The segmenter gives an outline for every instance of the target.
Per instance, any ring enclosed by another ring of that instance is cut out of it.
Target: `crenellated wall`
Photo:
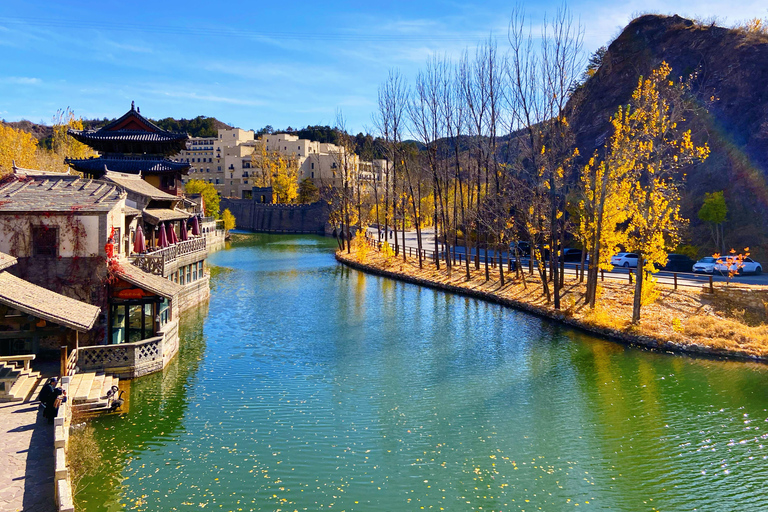
[[[229,209],[236,219],[236,228],[258,232],[316,234],[322,235],[329,234],[332,230],[328,225],[328,216],[327,207],[322,201],[310,204],[294,205],[270,204],[261,203],[251,199],[234,199],[222,198],[221,203],[221,210]]]

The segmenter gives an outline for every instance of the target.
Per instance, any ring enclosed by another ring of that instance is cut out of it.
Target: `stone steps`
[[[109,409],[109,403],[107,399],[107,394],[113,386],[119,386],[119,378],[100,373],[85,373],[73,375],[70,385],[70,391],[68,395],[72,397],[72,406],[73,410],[85,412],[98,412]]]
[[[16,367],[12,364],[8,364],[4,362],[0,362],[0,382],[2,382],[2,386],[0,386],[0,402],[21,402],[36,398],[33,392],[36,388],[41,380],[39,372]]]

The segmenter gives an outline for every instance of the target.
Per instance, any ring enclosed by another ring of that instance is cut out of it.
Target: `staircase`
[[[119,378],[106,375],[102,372],[96,373],[79,373],[71,377],[69,388],[68,396],[71,401],[73,411],[94,412],[100,412],[109,408],[109,404],[106,395],[113,385],[118,387],[119,383]]]
[[[42,379],[40,373],[30,369],[18,368],[13,364],[0,361],[0,402],[21,402],[35,399],[37,395],[33,393],[39,386]]]

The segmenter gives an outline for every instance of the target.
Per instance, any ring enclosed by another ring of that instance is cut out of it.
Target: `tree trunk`
[[[638,254],[638,261],[636,271],[635,291],[634,296],[633,306],[632,323],[635,324],[639,323],[642,301],[643,272],[644,262],[643,254]]]

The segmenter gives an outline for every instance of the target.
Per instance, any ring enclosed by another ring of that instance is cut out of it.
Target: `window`
[[[197,272],[197,264],[193,264],[191,265],[192,269],[192,281],[197,281],[198,277]]]
[[[163,298],[158,307],[159,310],[158,315],[159,324],[162,328],[170,319],[170,304],[168,298]]]
[[[183,267],[180,269],[179,270],[179,284],[183,286],[184,285],[186,284],[185,273]]]
[[[218,171],[221,171],[222,170],[221,166],[218,166]]]
[[[203,261],[199,261],[198,264],[198,275],[200,279],[202,279],[204,275],[204,265]]]
[[[186,267],[186,271],[187,283],[190,283],[191,281],[191,265],[187,265]]]
[[[314,169],[314,162],[312,162],[311,165],[311,169]]]
[[[43,226],[32,226],[32,252],[33,256],[58,256],[58,228],[56,227]]]
[[[314,172],[311,172],[311,178],[314,179]]]
[[[153,313],[154,309],[154,301],[145,299],[143,300],[131,300],[110,305],[110,340],[112,344],[129,343],[134,343],[152,337],[155,332],[154,317]]]

